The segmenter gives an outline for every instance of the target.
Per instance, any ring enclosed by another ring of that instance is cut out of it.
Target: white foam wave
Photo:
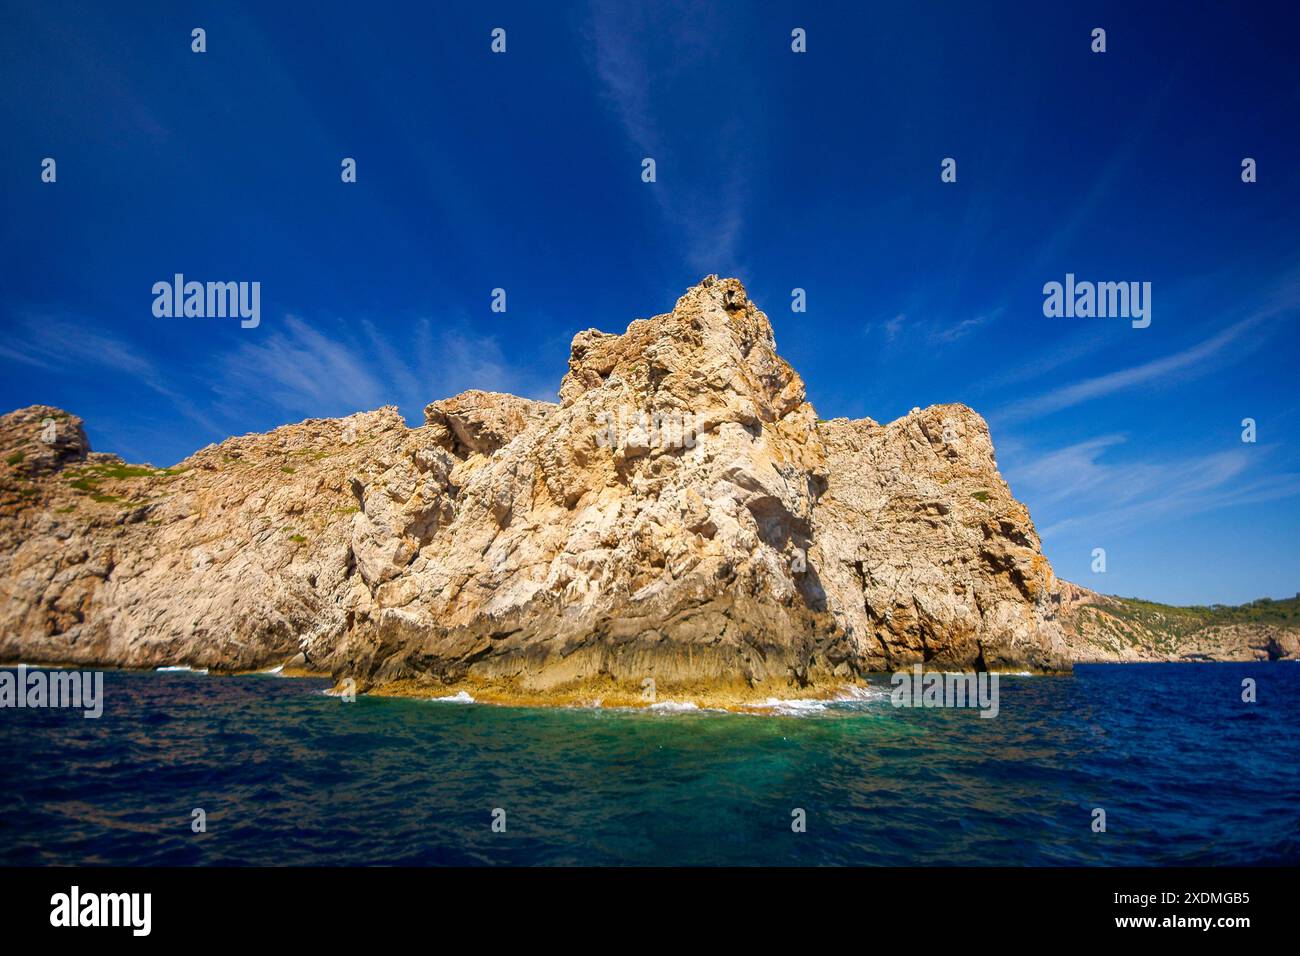
[[[473,704],[477,701],[465,690],[453,695],[441,697],[434,697],[429,699],[436,702],[463,704]]]
[[[696,711],[700,710],[699,706],[695,703],[690,701],[664,701],[651,704],[648,709],[653,711],[668,712],[681,712]]]
[[[188,672],[203,675],[208,673],[208,668],[194,668],[184,665],[176,665],[174,666],[163,666],[156,668],[156,672]]]
[[[770,711],[777,714],[798,716],[826,711],[829,702],[821,699],[787,699],[769,698],[763,701],[749,704],[751,709]]]
[[[878,687],[859,685],[847,685],[835,698],[771,698],[746,705],[748,710],[785,716],[805,716],[824,712],[833,709],[844,709],[842,705],[863,703],[888,698],[888,692]]]
[[[841,702],[869,701],[889,697],[889,692],[883,688],[863,685],[848,685],[835,700]]]

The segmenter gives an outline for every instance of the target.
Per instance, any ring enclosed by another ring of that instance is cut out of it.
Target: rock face
[[[1068,664],[1064,636],[1055,618],[1060,591],[1026,508],[1014,498],[999,475],[987,426],[979,416],[963,405],[945,405],[912,412],[889,425],[837,419],[818,428],[834,477],[816,509],[817,543],[813,553],[835,599],[837,621],[856,638],[861,653],[875,670],[919,661],[948,669],[1060,669]]]
[[[633,322],[622,336],[590,330],[576,334],[558,405],[476,390],[428,405],[422,427],[409,428],[393,407],[335,420],[311,420],[207,447],[169,470],[90,453],[79,418],[39,405],[0,418],[0,451],[6,463],[0,495],[0,659],[136,666],[178,664],[237,671],[285,663],[356,679],[359,686],[432,693],[460,687],[546,701],[578,693],[773,696],[829,691],[872,671],[923,662],[951,669],[1060,669],[1070,666],[1070,637],[1059,621],[1061,594],[1028,514],[999,477],[987,426],[960,404],[916,410],[894,423],[817,419],[797,373],[777,354],[770,324],[735,279],[708,278],[682,296],[671,313]]]

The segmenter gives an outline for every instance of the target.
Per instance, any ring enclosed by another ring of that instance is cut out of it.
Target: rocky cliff
[[[893,423],[817,419],[798,375],[776,352],[771,325],[737,280],[708,277],[662,316],[634,321],[623,334],[578,332],[556,405],[474,390],[427,406],[424,425],[410,429],[393,407],[333,420],[312,420],[211,445],[170,469],[136,466],[90,450],[78,417],[37,405],[0,418],[0,659],[130,666],[188,665],[236,672],[280,664],[354,678],[361,689],[440,694],[466,688],[481,699],[630,701],[680,693],[721,700],[830,693],[869,672],[922,662],[949,669],[1063,669],[1079,654],[1071,592],[1054,578],[1027,512],[999,476],[987,426],[961,404],[917,409]]]
[[[1063,582],[1060,619],[1070,637],[1072,659],[1076,662],[1253,661],[1300,660],[1300,595],[1286,600],[1263,599],[1239,606],[1175,607],[1137,599],[1103,595]]]

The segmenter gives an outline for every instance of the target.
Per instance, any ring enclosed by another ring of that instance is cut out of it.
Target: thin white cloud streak
[[[930,340],[937,344],[950,344],[966,336],[977,329],[988,324],[998,317],[1003,310],[999,308],[992,313],[980,314],[973,318],[965,319],[950,325],[933,328],[929,334]]]
[[[635,146],[644,151],[659,140],[657,125],[653,120],[649,104],[650,71],[643,52],[633,41],[633,32],[626,29],[627,20],[611,11],[606,5],[597,4],[592,11],[591,28],[596,71],[605,88],[606,97],[615,108],[627,134]]]
[[[322,414],[326,409],[337,410],[341,407],[369,409],[383,404],[384,387],[360,357],[361,349],[349,349],[327,338],[299,318],[288,316],[282,330],[241,345],[222,360],[217,392],[229,398],[264,401],[289,411]]]
[[[981,390],[989,390],[1031,381],[1057,369],[1116,344],[1115,338],[1106,334],[1102,328],[1094,326],[1056,349],[1032,361],[1019,364],[979,383]]]
[[[143,379],[151,379],[155,373],[152,363],[124,342],[94,331],[94,324],[84,320],[42,315],[25,317],[15,330],[12,346],[0,345],[0,357],[50,371],[61,371],[71,366],[91,364]]]
[[[1143,384],[1161,380],[1175,373],[1196,368],[1213,358],[1271,315],[1271,311],[1261,313],[1233,324],[1221,332],[1191,347],[1171,355],[1088,379],[1006,406],[991,417],[1002,423],[1018,421],[1052,413],[1094,399],[1111,395]],[[1261,336],[1252,343],[1252,348],[1261,344]]]
[[[76,377],[83,376],[86,368],[104,369],[123,379],[119,387],[122,391],[132,382],[142,385],[166,399],[187,419],[201,427],[210,437],[222,431],[210,417],[197,409],[186,395],[171,384],[156,363],[128,342],[96,330],[96,324],[87,320],[68,316],[30,315],[19,320],[15,327],[11,345],[0,345],[0,358],[36,367],[53,375]]]
[[[456,328],[436,330],[428,319],[409,324],[408,338],[396,345],[369,322],[360,322],[354,331],[337,322],[330,334],[296,316],[287,316],[283,324],[266,335],[242,344],[220,360],[217,393],[226,401],[229,416],[237,416],[239,406],[255,403],[267,405],[280,414],[319,417],[348,414],[389,404],[398,405],[410,420],[428,403],[473,388],[533,396],[539,391],[534,382],[516,373],[505,360],[496,339],[468,334]]]
[[[901,312],[887,320],[868,324],[864,331],[870,333],[879,330],[884,336],[887,343],[893,343],[909,328],[913,333],[902,337],[908,340],[925,341],[932,345],[949,345],[965,337],[976,330],[993,322],[1001,315],[1003,309],[999,308],[990,312],[978,314],[974,317],[946,323],[934,320],[923,320],[909,321],[907,313]]]
[[[640,161],[646,157],[655,159],[657,181],[647,185],[666,223],[678,236],[684,261],[697,273],[738,271],[737,250],[745,229],[746,178],[740,170],[741,158],[734,154],[716,156],[711,168],[726,171],[723,179],[710,183],[687,183],[674,162],[685,154],[682,150],[670,151],[654,108],[655,97],[704,45],[703,38],[711,34],[708,25],[700,22],[700,11],[683,5],[663,4],[653,8],[656,17],[651,23],[642,9],[598,2],[592,5],[587,33],[596,75]],[[652,65],[648,58],[646,34],[663,26],[673,51]],[[739,133],[733,124],[730,129],[712,130],[710,138],[731,144]],[[707,141],[697,138],[692,144],[693,151],[704,147]]]
[[[425,404],[472,388],[507,392],[541,400],[555,400],[555,391],[533,376],[521,375],[510,366],[495,338],[472,335],[458,328],[436,328],[428,318],[407,324],[409,338],[394,345],[373,323],[334,323],[333,334],[291,315],[275,326],[266,321],[255,333],[239,333],[240,344],[210,359],[212,386],[189,384],[194,368],[163,367],[129,342],[99,331],[89,322],[42,315],[19,319],[8,342],[0,345],[0,359],[36,368],[51,376],[83,377],[90,368],[107,371],[108,379],[96,378],[105,392],[127,393],[132,383],[156,393],[176,412],[202,429],[194,448],[209,440],[220,440],[249,426],[249,408],[260,407],[280,423],[296,416],[310,418],[349,414],[390,404],[398,405],[409,419],[419,420]],[[217,397],[220,404],[200,410],[195,403],[199,390]],[[111,431],[115,423],[89,423]]]
[[[1094,323],[1080,325],[1073,335],[1054,350],[1027,362],[1017,362],[1015,366],[979,383],[980,390],[996,389],[1034,380],[1060,367],[1071,364],[1097,352],[1122,346],[1130,328]],[[1264,322],[1300,307],[1300,266],[1289,270],[1275,280],[1261,307],[1244,322]],[[1226,268],[1216,273],[1204,275],[1180,284],[1176,292],[1179,303],[1202,303],[1214,292],[1241,287],[1240,270]]]
[[[1174,516],[1181,520],[1193,515],[1235,506],[1273,501],[1300,494],[1300,475],[1289,473],[1262,474],[1261,463],[1266,459],[1267,449],[1252,447],[1189,457],[1110,463],[1103,457],[1126,440],[1120,435],[1101,435],[1033,458],[1030,464],[1008,470],[1008,479],[1018,495],[1038,514],[1049,514],[1048,523],[1039,530],[1045,542],[1084,529],[1093,536],[1127,530]],[[1052,512],[1067,507],[1072,516],[1051,521]]]

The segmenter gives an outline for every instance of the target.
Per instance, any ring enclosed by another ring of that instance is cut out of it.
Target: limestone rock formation
[[[1056,613],[1059,589],[1026,508],[1014,499],[998,472],[988,428],[981,418],[962,404],[911,410],[910,414],[884,427],[869,420],[828,422],[819,429],[835,477],[818,506],[816,560],[835,595],[837,615],[874,667],[887,669],[917,661],[953,669],[1060,669],[1068,660]]]
[[[635,321],[621,334],[578,332],[556,405],[476,390],[428,405],[423,426],[410,429],[394,407],[334,420],[312,420],[211,445],[170,469],[136,466],[90,451],[79,418],[38,405],[0,417],[0,659],[133,666],[182,664],[234,671],[282,664],[354,678],[362,688],[439,693],[462,687],[503,700],[642,699],[681,692],[723,700],[829,692],[868,673],[923,661],[934,667],[1053,670],[1069,667],[1074,631],[1062,630],[1061,593],[1026,510],[999,477],[987,426],[960,404],[915,410],[894,423],[817,419],[798,375],[776,352],[771,325],[737,280],[709,277],[683,295],[670,313]]]

